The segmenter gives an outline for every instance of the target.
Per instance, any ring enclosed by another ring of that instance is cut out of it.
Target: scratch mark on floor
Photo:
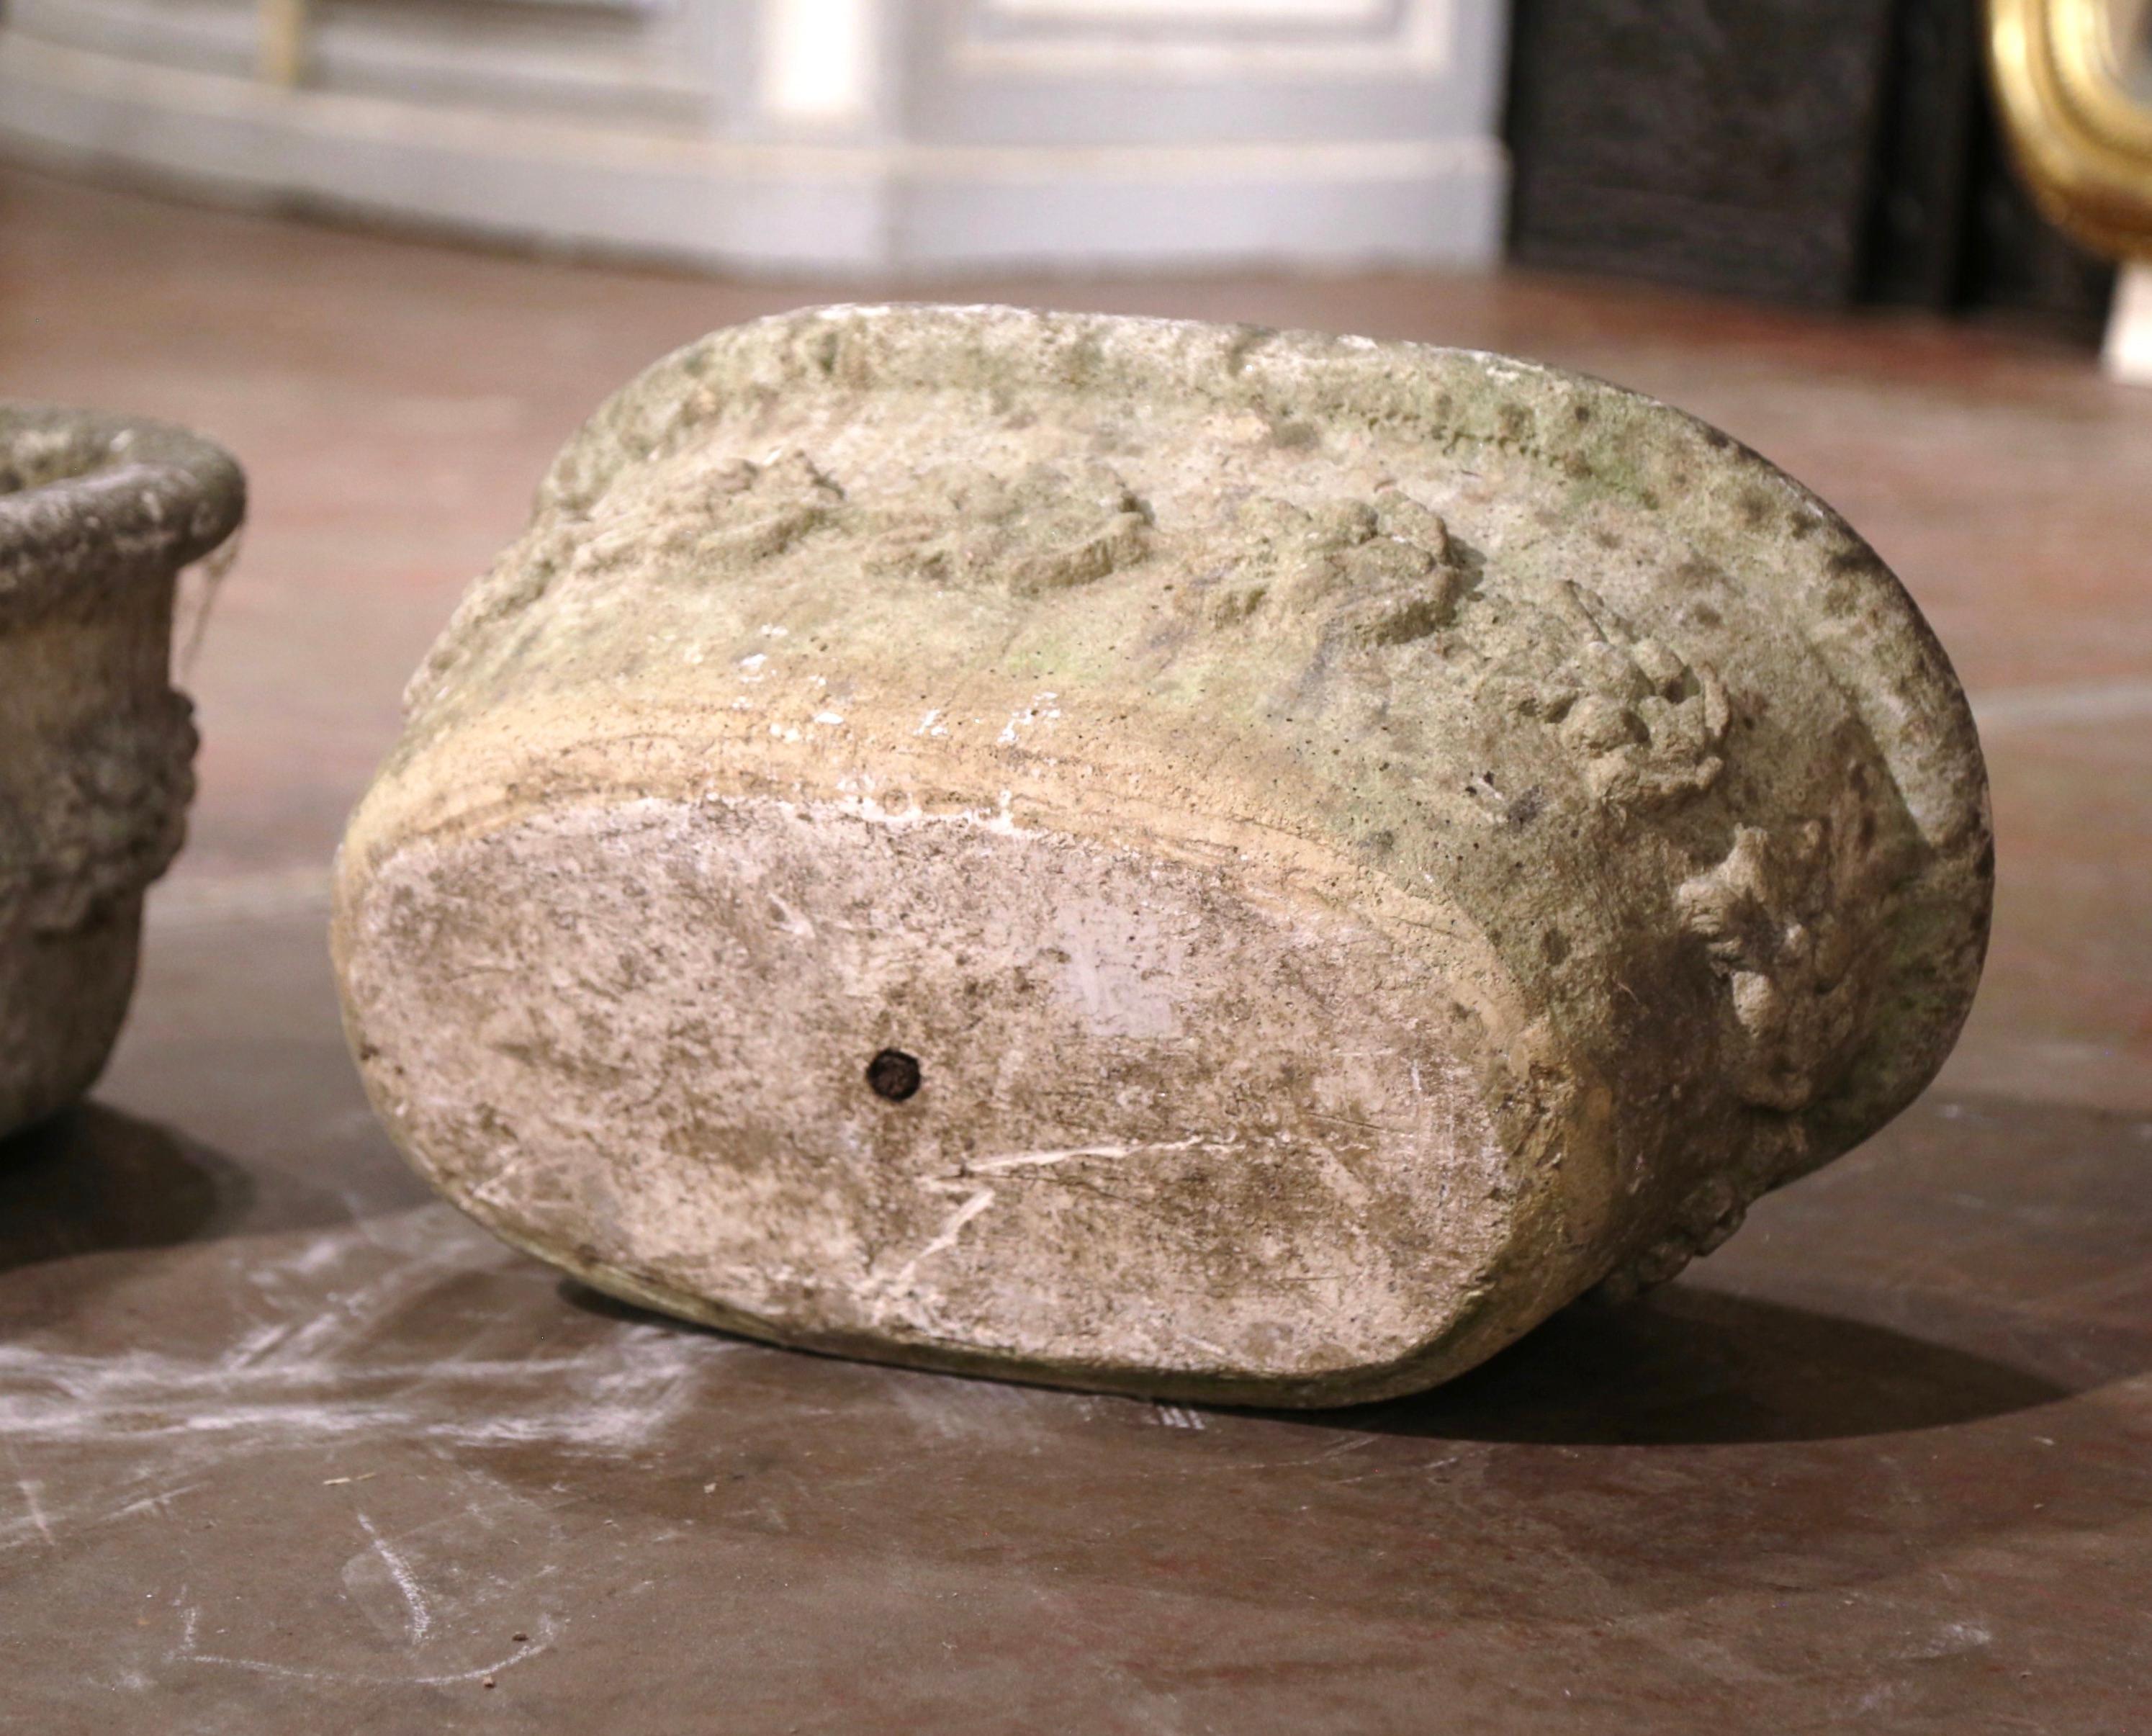
[[[176,1497],[193,1491],[205,1486],[199,1482],[182,1485],[134,1500],[113,1510],[107,1517],[112,1520],[130,1517],[140,1513],[153,1512],[165,1517],[173,1517],[170,1503]]]

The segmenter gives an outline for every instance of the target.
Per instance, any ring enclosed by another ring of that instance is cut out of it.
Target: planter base
[[[1426,1345],[1454,1343],[1513,1226],[1508,1162],[1459,1048],[1479,1028],[1450,985],[1372,922],[1226,865],[1130,841],[1114,847],[986,813],[938,815],[759,799],[673,802],[628,798],[553,806],[441,839],[415,840],[379,865],[350,921],[357,947],[350,989],[370,1069],[403,1106],[398,1130],[446,1192],[490,1227],[611,1289],[733,1328],[804,1346],[964,1366],[1002,1358],[1039,1379],[1188,1394],[1334,1401],[1426,1383]],[[503,980],[559,985],[546,996],[503,995]]]

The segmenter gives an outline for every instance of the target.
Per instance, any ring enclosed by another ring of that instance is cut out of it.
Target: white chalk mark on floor
[[[195,1650],[199,1612],[190,1605],[185,1610],[180,1646],[170,1654],[169,1662],[236,1668],[256,1673],[310,1682],[386,1686],[447,1686],[495,1678],[512,1667],[529,1662],[548,1650],[558,1631],[551,1618],[541,1616],[534,1625],[530,1640],[494,1662],[452,1672],[413,1675],[357,1673],[305,1667],[265,1660],[203,1652]]]
[[[239,1449],[414,1431],[432,1442],[460,1445],[536,1442],[600,1453],[647,1443],[689,1408],[700,1373],[733,1346],[650,1325],[622,1328],[579,1345],[571,1354],[417,1358],[402,1351],[387,1328],[401,1310],[445,1280],[488,1271],[505,1258],[475,1242],[442,1208],[426,1207],[408,1216],[336,1228],[276,1259],[250,1261],[245,1276],[282,1318],[249,1322],[222,1345],[183,1357],[142,1348],[87,1355],[0,1341],[0,1454],[18,1444],[189,1442],[162,1470],[177,1480]],[[292,1292],[282,1275],[294,1262],[346,1276],[326,1299]],[[37,1541],[27,1517],[0,1515],[0,1546]]]
[[[18,1482],[30,1520],[48,1546],[56,1548],[58,1545],[39,1500],[38,1492],[43,1485],[37,1480],[18,1478]]]
[[[426,1598],[407,1561],[385,1540],[363,1510],[355,1515],[404,1600],[409,1612],[408,1630],[409,1643],[415,1647],[424,1640],[433,1627],[433,1615]]]

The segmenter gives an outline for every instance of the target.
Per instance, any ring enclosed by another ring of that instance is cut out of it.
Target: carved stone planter
[[[615,1293],[729,1328],[819,1350],[1139,1393],[1320,1405],[1409,1391],[1469,1368],[1581,1292],[1657,1282],[1731,1231],[1749,1200],[1860,1141],[1920,1090],[1951,1045],[1979,972],[1992,871],[1982,769],[1968,710],[1937,644],[1891,575],[1829,509],[1754,454],[1685,415],[1606,385],[1483,354],[1155,322],[931,308],[812,312],[718,333],[659,363],[605,407],[556,463],[529,530],[473,591],[410,689],[407,733],[354,819],[341,859],[334,940],[352,1038],[374,1102],[418,1168],[495,1231]]]
[[[231,536],[243,513],[244,483],[236,464],[218,449],[174,427],[88,413],[0,404],[0,1134],[61,1109],[88,1090],[105,1062],[125,1013],[135,972],[143,891],[168,865],[183,839],[195,739],[188,703],[169,683],[170,633],[176,572]]]

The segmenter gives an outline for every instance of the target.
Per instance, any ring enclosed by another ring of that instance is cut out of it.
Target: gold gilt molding
[[[305,77],[308,31],[307,0],[258,0],[257,72],[268,83],[288,88],[298,86]]]
[[[2017,160],[2040,204],[2056,221],[2102,252],[2124,257],[2152,257],[2152,108],[2132,99],[2121,84],[2108,0],[1988,0],[1987,58]]]

